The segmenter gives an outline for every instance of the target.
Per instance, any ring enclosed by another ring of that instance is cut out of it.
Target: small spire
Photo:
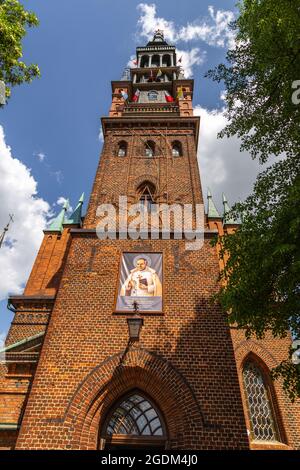
[[[239,221],[238,221],[232,217],[233,216],[228,215],[231,210],[226,197],[224,193],[223,193],[222,197],[223,199],[223,205],[224,209],[223,216],[223,223],[226,224],[239,224]]]
[[[79,197],[78,203],[75,209],[68,219],[67,218],[64,222],[64,225],[73,225],[71,224],[81,225],[81,217],[82,207],[84,200],[84,194],[83,192],[80,198]]]
[[[49,227],[45,230],[46,232],[57,231],[62,232],[65,215],[69,207],[69,199],[65,200],[65,201],[62,209],[58,215],[51,223]]]
[[[153,41],[164,41],[164,31],[159,29],[157,29],[154,34]]]
[[[149,41],[147,45],[148,46],[153,46],[157,44],[162,45],[168,45],[164,38],[164,31],[159,29],[155,31],[152,41]]]
[[[208,188],[207,192],[208,208],[208,218],[213,218],[211,219],[220,218],[220,219],[222,218],[219,213],[214,203],[210,189]]]

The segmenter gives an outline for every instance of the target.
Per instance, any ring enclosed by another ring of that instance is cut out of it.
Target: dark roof
[[[164,41],[149,41],[146,46],[146,47],[153,46],[162,45],[169,46],[169,45],[166,41],[162,40]]]

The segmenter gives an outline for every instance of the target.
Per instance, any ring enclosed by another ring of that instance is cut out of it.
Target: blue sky
[[[2,299],[6,292],[21,292],[24,281],[29,272],[40,241],[43,225],[51,210],[60,210],[57,201],[60,197],[68,197],[73,207],[83,190],[89,196],[102,144],[99,138],[100,116],[107,115],[111,100],[110,81],[119,79],[131,55],[135,53],[136,46],[146,44],[147,28],[151,27],[151,18],[145,16],[145,8],[139,7],[140,2],[133,0],[80,0],[49,1],[27,0],[24,5],[36,13],[40,21],[39,27],[30,29],[24,41],[24,61],[39,64],[42,77],[12,90],[12,96],[5,108],[0,110],[0,123],[5,135],[5,145],[11,148],[7,161],[12,158],[25,165],[22,170],[28,185],[36,184],[36,188],[28,198],[28,207],[35,203],[35,221],[28,216],[26,240],[21,243],[18,222],[22,217],[26,218],[26,208],[19,212],[13,233],[15,252],[23,246],[23,252],[34,237],[25,260],[16,255],[14,263],[10,261],[11,253],[7,246],[1,275],[6,277],[3,266],[7,262],[11,284],[2,289]],[[198,63],[190,64],[195,84],[194,104],[202,117],[203,137],[200,141],[200,155],[202,142],[203,173],[202,180],[204,188],[210,184],[217,197],[219,206],[221,190],[226,190],[231,201],[247,194],[257,169],[246,154],[240,168],[240,176],[232,176],[231,168],[236,168],[236,161],[241,162],[238,141],[233,139],[225,145],[216,142],[216,133],[226,121],[221,115],[223,101],[219,98],[223,87],[204,78],[205,71],[224,60],[227,47],[226,31],[221,28],[219,36],[203,34],[205,24],[215,28],[214,21],[207,7],[213,6],[216,20],[218,11],[235,11],[235,0],[209,1],[190,0],[176,3],[166,0],[159,0],[152,3],[143,2],[153,14],[156,21],[166,21],[168,31],[176,34],[176,46],[183,51],[197,50]],[[11,317],[5,306],[7,301],[0,302],[0,333],[7,330]],[[9,212],[19,211],[8,202],[0,214],[0,230],[4,226]],[[194,27],[193,37],[187,42],[179,32],[189,24]],[[34,235],[30,231],[31,223],[35,226]],[[22,270],[22,276],[17,277],[15,271]],[[13,191],[12,185],[7,185],[7,191]],[[16,173],[16,182],[23,178]],[[195,32],[200,27],[200,35]]]

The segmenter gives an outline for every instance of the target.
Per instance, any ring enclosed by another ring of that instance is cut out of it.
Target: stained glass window
[[[268,441],[274,441],[279,440],[279,438],[273,413],[269,392],[260,369],[252,362],[247,362],[243,371],[243,377],[248,404],[249,416],[251,424],[251,432],[253,440]]]

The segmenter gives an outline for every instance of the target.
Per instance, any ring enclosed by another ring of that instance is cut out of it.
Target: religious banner
[[[162,285],[163,279],[162,254],[158,253],[123,253],[121,261],[116,311],[123,312],[134,312],[134,302],[136,302],[140,312],[162,312]]]

